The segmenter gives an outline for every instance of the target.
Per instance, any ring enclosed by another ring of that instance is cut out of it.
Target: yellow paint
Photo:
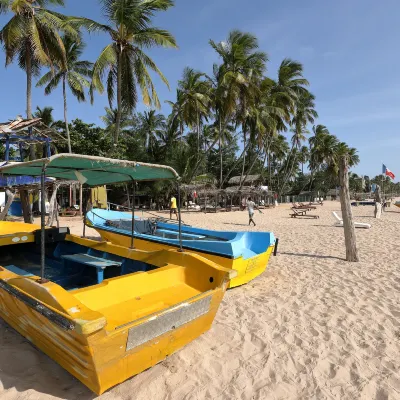
[[[269,259],[274,248],[274,246],[270,246],[266,252],[248,259],[243,259],[243,257],[232,259],[198,251],[191,250],[189,251],[200,255],[226,268],[237,271],[237,276],[230,281],[229,287],[231,288],[239,286],[247,283],[263,273],[266,269]],[[94,228],[98,231],[104,240],[125,247],[130,247],[131,243],[131,238],[127,236],[116,233]],[[155,242],[134,238],[134,244],[135,248],[140,250],[151,251],[167,249],[176,250],[176,247],[170,246]]]
[[[40,226],[32,224],[28,224],[16,222],[10,222],[0,221],[0,246],[34,242],[34,237],[33,232],[41,228]]]
[[[156,364],[209,329],[221,302],[229,280],[235,276],[236,272],[220,266],[198,255],[189,253],[180,253],[174,250],[165,250],[149,252],[118,246],[104,242],[97,242],[68,234],[66,240],[127,258],[144,261],[160,268],[147,272],[140,272],[105,280],[101,284],[68,292],[51,281],[40,285],[38,277],[21,277],[0,266],[0,279],[6,282],[20,292],[34,299],[74,324],[74,330],[66,331],[17,298],[0,288],[0,316],[9,324],[93,391],[98,394]],[[127,342],[130,329],[160,317],[176,308],[184,307],[207,296],[210,296],[210,307],[204,314],[183,325],[171,328],[165,333],[127,351]],[[30,231],[30,225],[25,225],[27,235]],[[7,233],[13,233],[10,226]],[[21,230],[15,227],[14,233]]]
[[[101,187],[92,188],[91,191],[91,201],[93,208],[107,209],[107,195],[106,186],[99,186]]]

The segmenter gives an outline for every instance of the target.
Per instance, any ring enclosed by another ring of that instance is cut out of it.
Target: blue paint
[[[241,257],[247,259],[266,252],[268,248],[275,244],[275,238],[273,232],[243,232],[221,231],[208,230],[189,226],[182,226],[182,244],[185,249],[193,250],[218,255],[235,259]],[[114,211],[94,209],[87,213],[86,217],[93,225],[96,228],[128,236],[130,236],[130,230],[121,229],[106,225],[106,220],[113,220],[117,221],[121,219],[128,220],[132,219],[132,214]],[[178,247],[179,243],[178,236],[178,225],[174,224],[159,222],[157,225],[156,235],[136,232],[134,237],[162,244]],[[243,215],[245,221],[247,221],[247,215]],[[141,220],[136,216],[137,221]]]

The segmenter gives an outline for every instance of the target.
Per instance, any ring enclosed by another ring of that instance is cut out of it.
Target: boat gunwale
[[[68,316],[67,318],[67,314],[55,309],[39,300],[28,293],[20,289],[13,286],[3,279],[0,278],[0,289],[2,289],[8,293],[12,296],[21,301],[30,308],[38,313],[64,330],[69,331],[75,330],[76,326],[73,322],[75,320]],[[22,279],[27,279],[18,275],[17,276]]]
[[[234,260],[241,257],[236,257],[233,255],[228,255],[202,249],[200,250],[196,248],[190,247],[186,245],[182,245],[182,248],[191,251],[193,251],[197,253],[203,253],[221,257],[229,259]],[[135,239],[143,240],[147,240],[153,242],[180,249],[179,242],[178,244],[168,243],[155,239],[154,239],[149,235],[148,235],[144,238],[135,235]],[[106,232],[110,232],[120,234],[123,236],[131,238],[131,236],[132,235],[124,233],[119,231],[121,230],[115,231],[109,230],[101,228],[93,224],[93,226],[89,226],[92,228],[96,230],[102,230]],[[147,238],[147,236],[149,236],[149,238]]]

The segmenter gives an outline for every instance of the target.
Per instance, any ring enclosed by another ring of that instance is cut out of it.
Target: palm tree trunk
[[[220,183],[222,182],[223,178],[223,164],[222,145],[222,122],[220,118],[219,120],[219,146],[220,164]]]
[[[122,47],[121,45],[118,54],[117,76],[117,107],[116,124],[114,136],[114,145],[118,144],[118,140],[120,129],[121,116],[122,106],[122,72],[121,68],[122,60]]]
[[[30,119],[32,118],[32,59],[31,50],[28,42],[26,46],[26,75],[27,79],[26,94],[26,108],[27,118]],[[35,146],[32,144],[28,147],[30,147],[30,161],[35,160],[36,158]]]
[[[250,167],[247,172],[246,176],[240,184],[239,190],[241,189],[247,178],[250,174],[256,162],[262,151],[262,148],[257,152],[256,156],[253,161]]]
[[[63,79],[63,89],[64,109],[64,118],[67,136],[68,145],[68,149],[69,153],[72,153],[70,136],[68,120],[67,115],[67,103],[66,84],[66,78],[64,74]]]
[[[248,142],[246,146],[243,150],[241,154],[237,160],[236,160],[234,164],[226,175],[224,179],[224,180],[220,186],[222,188],[223,185],[229,177],[240,161],[250,145],[250,142]]]
[[[280,192],[281,193],[283,192],[290,177],[293,171],[295,161],[295,157],[293,157],[293,160],[289,171],[287,175],[285,170],[285,173],[283,183]],[[284,169],[287,170],[287,167]],[[290,160],[287,161],[290,162]]]
[[[350,262],[358,262],[359,260],[358,249],[357,249],[355,228],[353,220],[352,211],[350,200],[349,182],[348,169],[348,163],[347,156],[342,156],[340,160],[339,167],[340,193],[341,206],[344,230],[345,241],[346,251],[346,260]]]
[[[180,143],[182,149],[183,138],[184,130],[182,119],[180,122]]]
[[[198,157],[200,157],[200,121],[198,109],[196,110],[197,112],[197,137],[198,153]]]
[[[246,157],[246,154],[244,153],[243,159],[242,170],[239,184],[240,188],[242,186],[242,182],[244,173]],[[244,147],[246,147],[246,127],[244,123],[243,130],[243,139]]]

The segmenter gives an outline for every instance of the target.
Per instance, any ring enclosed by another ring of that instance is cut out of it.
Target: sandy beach
[[[357,264],[344,262],[345,255],[343,228],[335,227],[332,211],[341,209],[339,202],[327,202],[314,211],[321,219],[290,219],[288,206],[280,206],[255,215],[257,226],[251,230],[273,231],[280,240],[278,257],[271,257],[267,272],[247,285],[228,291],[211,330],[195,341],[153,368],[106,392],[99,399],[126,400],[193,399],[400,399],[400,209],[393,206],[384,213],[381,220],[373,219],[373,206],[354,207],[355,220],[372,224],[372,230],[356,230],[361,259]],[[88,389],[30,343],[0,320],[0,400],[92,399],[97,398]],[[214,214],[190,213],[183,216],[184,222],[207,228],[222,230],[248,230],[246,211]],[[81,234],[81,221],[74,217],[69,223],[74,233]],[[97,236],[94,231],[88,229],[88,236]]]

